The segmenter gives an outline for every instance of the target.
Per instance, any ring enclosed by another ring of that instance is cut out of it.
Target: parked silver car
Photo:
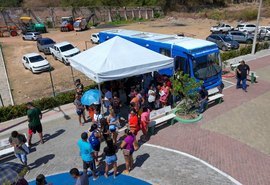
[[[244,33],[240,31],[229,31],[227,35],[233,40],[234,40],[240,43],[252,44],[254,37],[255,36],[245,33]]]
[[[50,50],[49,48],[54,46],[55,43],[56,42],[49,38],[40,38],[42,39],[38,39],[37,42],[37,47],[39,51],[44,53],[45,54],[51,54]]]
[[[258,39],[262,41],[263,39],[265,41],[269,41],[270,39],[270,28],[265,28],[261,27],[258,32]]]
[[[239,47],[239,43],[236,41],[232,40],[229,36],[222,34],[213,34],[209,35],[206,39],[206,40],[213,42],[217,44],[219,48],[220,49],[224,51],[234,49],[238,49]]]
[[[240,23],[242,24],[238,24],[236,28],[236,30],[244,32],[251,33],[255,31],[256,29],[256,25],[254,24],[244,23]]]

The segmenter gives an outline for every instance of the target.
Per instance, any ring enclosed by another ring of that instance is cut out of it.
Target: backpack
[[[20,134],[19,135],[20,138],[19,139],[24,143],[28,142],[27,141],[26,137],[24,136],[26,135]]]
[[[92,146],[93,147],[98,146],[100,143],[99,139],[95,136],[95,132],[97,131],[93,131],[90,136],[89,139],[89,141]]]

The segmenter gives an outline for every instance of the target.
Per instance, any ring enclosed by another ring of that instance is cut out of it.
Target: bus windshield
[[[221,63],[219,59],[219,54],[217,53],[212,53],[210,54],[196,58],[194,58],[193,63],[193,70],[195,78],[199,79],[200,80],[205,80],[213,76],[215,76],[221,72],[222,66],[221,68]]]

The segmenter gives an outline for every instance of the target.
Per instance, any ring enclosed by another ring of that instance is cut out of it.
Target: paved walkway
[[[230,185],[235,183],[215,170],[193,158],[188,157],[175,152],[164,150],[150,146],[143,146],[134,154],[135,162],[135,169],[129,174],[132,176],[143,180],[153,184],[166,184],[170,185],[185,184],[219,184]],[[81,128],[76,121],[77,115],[71,115],[71,119],[67,120],[63,118],[57,119],[43,124],[44,128],[44,132],[45,144],[33,147],[28,157],[31,170],[26,178],[29,180],[34,179],[38,174],[42,173],[48,175],[61,172],[65,172],[74,167],[81,169],[82,167],[82,163],[76,143],[80,136],[81,132],[87,130],[90,123]],[[121,172],[125,169],[124,160],[121,151],[118,151],[118,171]],[[36,134],[33,139],[34,143],[38,141],[38,137]],[[13,157],[10,159],[15,162],[19,161]],[[104,166],[98,169],[104,172]],[[27,130],[23,128],[22,132],[27,132]],[[101,182],[95,182],[94,184],[98,184]],[[98,181],[102,181],[103,177]],[[7,137],[3,135],[0,137]]]
[[[6,70],[2,53],[2,50],[0,46],[0,85],[0,95],[2,98],[4,106],[12,105],[13,103],[13,102],[10,91],[9,90],[9,86],[7,76]],[[0,107],[3,106],[1,100],[0,102]]]

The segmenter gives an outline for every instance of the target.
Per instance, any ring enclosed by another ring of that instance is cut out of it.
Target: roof
[[[41,54],[35,53],[30,53],[23,55],[28,58],[35,56],[39,56]]]
[[[53,40],[53,39],[45,37],[46,38],[40,38],[37,40]]]
[[[40,34],[39,32],[38,32],[27,32],[24,34],[29,33]]]
[[[20,20],[32,20],[32,18],[27,16],[24,16],[20,17]]]
[[[201,48],[207,46],[213,46],[216,44],[205,40],[192,38],[190,37],[186,37],[175,35],[164,34],[145,32],[131,30],[117,29],[112,29],[114,30],[100,31],[103,32],[110,33],[119,35],[124,36],[135,38],[141,38],[147,40],[158,42],[162,42],[164,43],[171,44],[179,46],[188,50],[191,50]]]
[[[72,44],[66,41],[63,42],[55,44],[56,47],[61,47],[65,45]]]
[[[69,58],[70,63],[72,67],[80,71],[93,80],[98,83],[108,81],[115,80],[137,75],[168,68],[173,68],[173,59],[171,58],[155,52],[118,36],[116,36],[109,40],[87,50],[82,52],[79,54]]]

